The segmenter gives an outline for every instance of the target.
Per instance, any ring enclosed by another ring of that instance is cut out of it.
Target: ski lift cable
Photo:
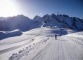
[[[59,0],[57,0],[58,6],[58,10],[57,14],[59,14]]]
[[[60,4],[59,6],[59,0],[57,0],[58,4],[58,8],[57,17],[59,21],[59,10],[60,6],[59,8]],[[60,26],[60,32],[61,30],[60,37],[62,34],[62,28]],[[60,25],[60,24],[59,23],[59,25]]]
[[[59,13],[59,0],[57,0],[58,4],[58,9],[57,16]],[[41,33],[43,29],[41,26]],[[52,20],[51,23],[52,25]],[[59,20],[59,17],[58,18]]]
[[[58,6],[57,4],[58,8],[57,15],[58,21],[59,19],[59,8],[60,4],[59,6],[59,0],[57,0]],[[59,23],[59,25],[60,25],[60,24]]]

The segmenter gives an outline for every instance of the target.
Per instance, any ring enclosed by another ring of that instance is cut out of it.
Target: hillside
[[[83,32],[76,32],[72,30],[68,29],[64,29],[63,31],[63,35],[61,36],[59,36],[60,32],[61,31],[57,28],[54,28],[42,27],[42,30],[41,28],[37,28],[24,32],[21,33],[23,34],[19,36],[9,37],[0,41],[0,60],[65,60],[69,59],[74,60],[78,59],[79,60],[83,60],[83,36],[82,38]],[[57,36],[57,40],[56,41],[54,36],[55,34],[59,35]],[[19,30],[15,31],[12,31],[12,33],[17,32],[19,32]]]
[[[75,17],[68,17],[70,16],[63,14],[64,15],[59,14],[61,15],[55,15],[54,13],[50,15],[47,14],[42,17],[36,16],[32,19],[29,18],[23,15],[18,15],[18,16],[3,18],[5,17],[0,17],[0,31],[8,31],[12,30],[19,29],[22,31],[26,31],[31,29],[41,27],[43,23],[45,23],[44,26],[44,27],[48,26],[47,27],[51,26],[55,26],[61,28],[67,28],[75,30],[81,30],[82,32],[83,28],[83,20],[79,18]]]
[[[23,15],[13,16],[15,17],[2,18],[0,21],[0,30],[1,28],[0,35],[0,60],[69,60],[67,59],[71,60],[75,60],[77,59],[79,60],[83,60],[83,36],[82,38],[83,34],[82,30],[83,28],[83,20],[75,17],[70,17],[67,15],[54,15],[56,14],[48,15],[49,14],[42,16],[44,17],[35,16],[34,19],[30,19],[27,17],[26,17]],[[55,40],[55,35],[57,35],[57,37]],[[6,20],[3,20],[4,19]]]

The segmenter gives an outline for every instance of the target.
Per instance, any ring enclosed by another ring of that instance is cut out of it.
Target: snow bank
[[[72,33],[64,36],[70,36],[77,37],[81,37],[82,39],[83,35],[83,32],[78,32],[76,33]]]
[[[12,37],[22,35],[22,32],[18,29],[11,31],[0,31],[0,40],[10,37]]]

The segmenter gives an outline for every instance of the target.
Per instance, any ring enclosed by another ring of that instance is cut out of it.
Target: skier
[[[55,33],[55,40],[57,40],[57,35]]]

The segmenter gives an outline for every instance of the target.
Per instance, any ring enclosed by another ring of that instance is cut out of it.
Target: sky
[[[37,15],[42,17],[43,16],[46,14],[52,15],[50,14],[55,13],[57,16],[57,12],[59,12],[59,14],[65,14],[71,16],[69,17],[74,17],[83,18],[83,0],[0,0],[0,16],[5,17],[12,16],[20,14],[22,14],[30,18],[33,18]]]

